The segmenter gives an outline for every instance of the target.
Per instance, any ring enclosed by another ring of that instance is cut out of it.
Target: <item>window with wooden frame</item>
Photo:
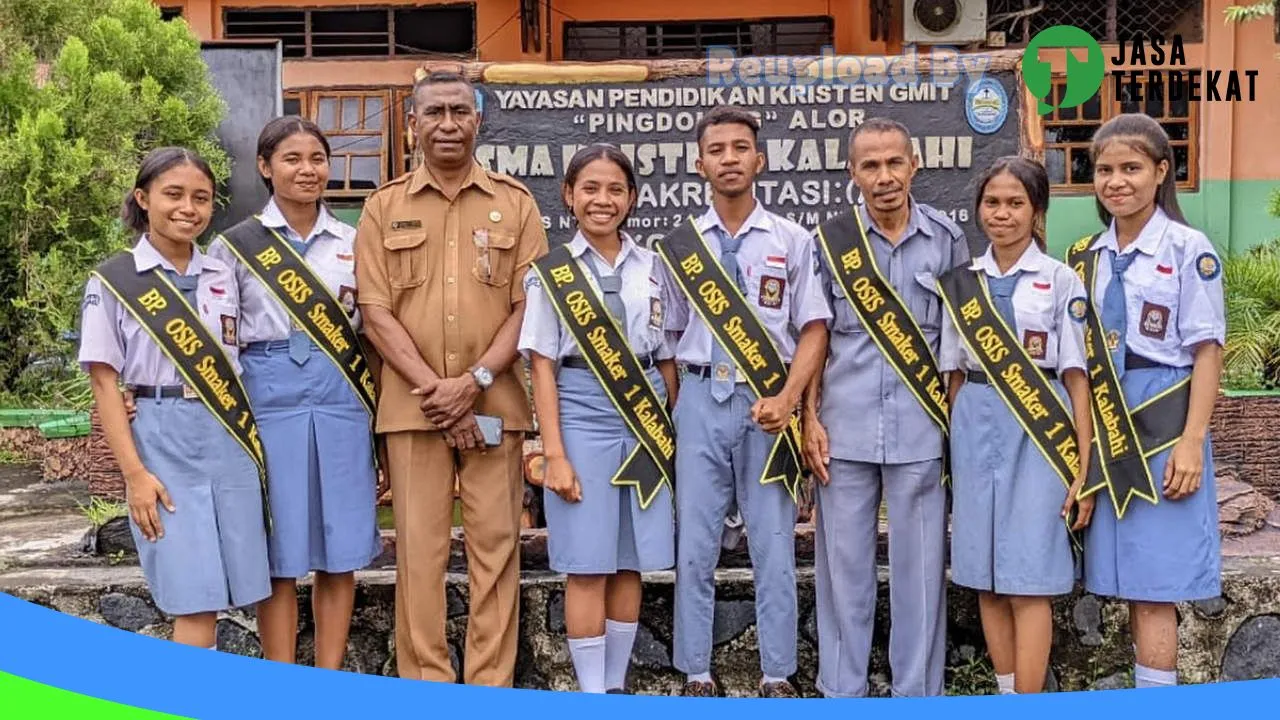
[[[326,90],[310,92],[299,98],[299,109],[319,126],[327,137],[331,148],[330,171],[327,196],[363,196],[375,189],[388,180],[387,163],[390,128],[388,109],[391,98],[388,90]]]
[[[416,151],[411,148],[408,120],[409,115],[412,111],[412,88],[397,88],[393,90],[395,101],[395,107],[399,109],[392,121],[393,135],[392,141],[391,168],[392,178],[411,171],[415,165],[415,159]]]
[[[1147,91],[1144,75],[1138,79],[1142,90],[1136,94],[1131,91],[1128,75],[1123,78],[1117,95],[1114,76],[1107,75],[1097,95],[1079,107],[1060,107],[1042,117],[1045,143],[1045,165],[1054,191],[1092,192],[1093,165],[1088,154],[1093,135],[1106,121],[1122,113],[1143,112],[1158,120],[1170,137],[1175,159],[1173,171],[1180,190],[1193,190],[1198,186],[1199,104],[1185,98],[1175,99],[1167,86],[1157,98]],[[1060,103],[1065,89],[1065,78],[1054,78],[1053,99]]]
[[[461,3],[423,7],[291,8],[225,8],[223,14],[223,37],[228,38],[277,38],[282,40],[284,58],[388,57],[438,55],[463,58],[475,57],[475,3]]]

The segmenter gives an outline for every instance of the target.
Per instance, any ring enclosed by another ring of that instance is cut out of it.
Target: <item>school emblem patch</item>
[[[1024,334],[1024,346],[1029,356],[1033,359],[1039,360],[1045,358],[1048,335],[1046,331],[1035,331],[1027,330]]]
[[[783,303],[783,295],[786,279],[767,275],[762,275],[760,281],[758,296],[758,304],[762,307],[773,309],[781,308]]]
[[[650,306],[649,325],[651,329],[656,330],[662,329],[662,323],[663,319],[661,298],[656,297],[650,297]]]
[[[354,316],[357,304],[357,292],[355,288],[343,285],[339,289],[337,296],[340,303],[349,316]]]
[[[1206,252],[1200,255],[1197,259],[1196,264],[1197,270],[1201,278],[1206,281],[1210,281],[1217,278],[1221,271],[1221,263],[1214,254]]]
[[[220,316],[222,332],[222,341],[225,345],[234,346],[238,345],[237,321],[237,317],[225,314]]]
[[[714,370],[715,380],[719,382],[729,381],[731,377],[731,369],[729,364],[725,363],[719,363],[715,365]]]
[[[1074,297],[1068,303],[1068,311],[1071,318],[1078,322],[1084,322],[1087,314],[1087,300],[1083,297]]]
[[[1107,346],[1110,351],[1118,350],[1120,337],[1118,331],[1113,329],[1108,331],[1106,339]]]
[[[1167,307],[1148,302],[1144,302],[1141,312],[1140,332],[1144,336],[1159,340],[1164,340],[1167,332],[1167,327],[1170,311]]]

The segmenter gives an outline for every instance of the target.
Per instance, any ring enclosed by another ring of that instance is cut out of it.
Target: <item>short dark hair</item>
[[[978,179],[974,208],[975,218],[981,218],[981,208],[986,186],[995,177],[1006,172],[1018,180],[1023,187],[1032,206],[1036,222],[1042,220],[1047,216],[1050,199],[1050,182],[1046,168],[1038,162],[1019,156],[1003,156],[994,161]],[[1046,241],[1033,225],[1033,238],[1042,251],[1046,249]]]
[[[852,156],[855,140],[861,134],[870,132],[883,133],[889,132],[902,134],[910,148],[912,136],[909,129],[899,121],[884,117],[872,117],[855,126],[848,136],[848,155]]]
[[[460,72],[448,70],[432,70],[417,77],[413,86],[411,95],[414,107],[417,107],[419,90],[425,87],[457,83],[466,86],[470,92],[473,104],[475,100],[475,86],[465,75]]]
[[[120,217],[125,226],[139,235],[148,231],[149,223],[148,213],[138,203],[135,197],[135,191],[140,189],[146,191],[157,177],[175,167],[185,164],[193,165],[204,174],[216,190],[217,182],[210,166],[198,153],[183,147],[170,146],[153,149],[142,161],[132,187],[127,193],[122,205]]]
[[[259,136],[257,146],[257,156],[269,163],[279,145],[285,140],[295,134],[308,134],[316,138],[324,149],[326,158],[331,157],[331,147],[321,128],[313,122],[296,115],[279,117],[269,122],[262,130]],[[270,193],[274,193],[274,189],[270,178],[264,176],[262,179]]]
[[[699,145],[708,127],[724,124],[739,124],[751,129],[753,143],[758,144],[759,123],[755,116],[748,111],[738,107],[725,105],[718,105],[706,112],[698,122],[695,129],[696,141]]]

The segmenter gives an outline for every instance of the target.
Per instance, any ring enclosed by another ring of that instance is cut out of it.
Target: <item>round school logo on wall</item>
[[[969,125],[976,132],[982,134],[993,134],[1003,127],[1009,112],[1009,98],[1004,88],[995,78],[983,77],[971,85],[966,94],[966,117]]]

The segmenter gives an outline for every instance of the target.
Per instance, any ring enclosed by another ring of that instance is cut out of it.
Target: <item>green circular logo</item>
[[[1039,114],[1045,115],[1060,107],[1077,107],[1095,95],[1101,87],[1106,70],[1104,57],[1099,43],[1087,32],[1077,27],[1068,25],[1057,25],[1042,30],[1034,36],[1024,51],[1022,66],[1024,83],[1028,91],[1039,100],[1038,104]],[[1066,85],[1060,102],[1054,100],[1052,93],[1052,69],[1051,64],[1038,58],[1038,51],[1042,48],[1066,48]],[[1068,49],[1072,48],[1083,48],[1087,50],[1087,60],[1081,61]]]

